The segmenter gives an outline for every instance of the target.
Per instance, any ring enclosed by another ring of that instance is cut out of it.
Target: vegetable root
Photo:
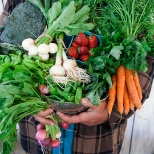
[[[64,60],[63,66],[65,70],[68,77],[76,81],[87,83],[89,83],[91,80],[90,75],[87,74],[86,70],[82,69],[83,68],[78,67],[76,61],[72,59],[68,59],[66,55],[65,51],[63,51],[63,62]]]
[[[109,116],[111,115],[112,110],[114,103],[116,99],[116,84],[117,86],[116,79],[117,81],[116,76],[117,75],[112,75],[112,78],[111,76],[113,83],[113,84],[111,88],[109,86],[109,96],[107,108]]]
[[[133,77],[135,84],[138,94],[140,100],[142,100],[142,91],[139,81],[138,74],[136,73],[135,72]]]
[[[127,83],[128,92],[132,101],[137,109],[141,109],[141,102],[138,95],[135,84],[133,79],[133,75],[131,70],[126,69],[126,85]]]
[[[109,96],[107,108],[109,116],[110,116],[114,105],[115,104],[117,105],[117,109],[119,112],[122,117],[123,112],[126,116],[129,112],[129,111],[133,111],[134,113],[135,106],[137,109],[141,109],[142,105],[141,103],[142,95],[142,90],[139,81],[138,75],[135,71],[135,74],[134,71],[128,69],[121,65],[117,70],[117,72],[116,74],[111,76],[113,83],[111,88],[109,88]]]
[[[124,109],[123,108],[123,99],[124,93],[125,79],[125,67],[122,65],[118,68],[117,73],[117,105],[119,113],[122,114]]]
[[[126,85],[125,84],[124,91],[124,101],[123,99],[124,107],[124,112],[126,116],[129,112],[130,108],[129,102],[130,103],[129,97]]]

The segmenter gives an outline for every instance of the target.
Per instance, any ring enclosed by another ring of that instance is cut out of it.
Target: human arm
[[[2,25],[5,17],[9,16],[9,11],[10,1],[7,1],[4,7],[1,15],[0,16],[0,27]]]

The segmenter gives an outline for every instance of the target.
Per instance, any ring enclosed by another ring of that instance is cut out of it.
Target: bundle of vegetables
[[[110,94],[111,87],[113,88],[117,87],[117,94],[119,93],[119,84],[115,84],[115,74],[117,77],[117,83],[122,82],[121,99],[124,97],[124,90],[127,84],[127,89],[130,96],[128,100],[134,102],[132,92],[125,76],[129,73],[128,79],[131,79],[133,87],[134,82],[132,79],[136,77],[136,73],[140,70],[145,72],[147,69],[146,55],[153,49],[149,47],[148,40],[152,41],[151,37],[154,29],[152,19],[154,3],[153,0],[143,1],[132,0],[128,1],[124,0],[96,1],[87,0],[82,4],[91,4],[89,5],[81,5],[81,1],[61,0],[54,3],[50,9],[50,0],[46,0],[44,6],[40,0],[27,0],[38,7],[42,11],[47,23],[47,26],[43,34],[35,40],[31,37],[24,38],[21,48],[3,43],[1,46],[2,52],[7,51],[7,55],[1,55],[0,82],[1,80],[0,95],[1,108],[0,117],[0,139],[3,143],[2,154],[9,154],[14,148],[14,143],[16,139],[16,125],[24,116],[34,114],[49,107],[49,103],[47,98],[51,99],[55,99],[63,104],[67,101],[74,103],[79,104],[81,98],[84,96],[90,99],[94,105],[98,105],[104,94],[109,92],[109,99],[113,98]],[[90,14],[90,19],[97,25],[92,33],[96,33],[102,36],[102,43],[97,47],[92,50],[92,56],[82,65],[78,65],[74,59],[68,59],[65,52],[64,34],[69,36],[73,35],[77,35],[82,32],[83,33],[94,28],[94,24],[87,23]],[[43,138],[39,138],[39,133],[35,135],[42,147],[46,140],[49,142],[57,141],[56,134],[59,133],[59,125],[62,121],[54,114],[49,117],[58,123],[53,127],[51,126],[41,126],[41,131],[45,134]],[[119,110],[120,114],[126,113],[130,110],[124,106],[124,102],[120,100],[121,106],[118,105],[119,99],[114,92],[114,99],[117,103],[117,107]],[[41,94],[36,87],[40,88],[39,84],[44,84],[48,86],[49,90],[49,94]],[[54,52],[50,51],[50,43],[56,43]],[[118,72],[121,67],[126,71],[122,73],[124,78],[121,78]],[[140,109],[141,107],[141,98],[137,98],[139,106],[135,103],[136,107]],[[22,109],[17,112],[8,112],[12,110],[16,109]],[[138,37],[141,32],[144,32],[143,37]],[[113,107],[110,107],[109,115],[110,113]],[[137,97],[137,92],[135,92],[135,97]],[[9,117],[8,121],[4,120]],[[56,59],[52,58],[56,55]],[[110,90],[106,88],[110,86]],[[120,107],[124,108],[121,111]],[[26,50],[28,52],[22,52]],[[82,68],[88,68],[86,70]],[[37,131],[39,132],[39,127]]]
[[[108,91],[107,87],[114,87],[114,81],[111,76],[117,74],[118,68],[122,65],[127,69],[133,71],[133,76],[140,71],[146,72],[147,68],[147,63],[146,58],[147,54],[153,55],[153,33],[154,29],[153,14],[154,0],[142,1],[132,0],[128,1],[124,0],[120,1],[121,0],[115,0],[105,1],[107,0],[93,2],[88,0],[83,3],[91,5],[91,10],[95,10],[90,13],[90,17],[93,22],[98,25],[94,28],[94,32],[102,36],[102,42],[99,47],[95,50],[95,54],[86,61],[86,63],[89,67],[89,74],[92,74],[91,78],[92,82],[87,88],[91,87],[93,93],[97,89],[103,89],[104,91]],[[116,103],[118,98],[117,94],[113,97],[117,97],[115,99]],[[120,114],[124,113],[121,109]],[[120,84],[116,84],[117,88]],[[120,108],[116,104],[117,109]],[[98,88],[99,83],[101,87]],[[92,95],[96,97],[95,93]],[[140,104],[141,100],[137,102]],[[121,89],[122,92],[125,89]],[[133,108],[129,109],[133,111]],[[101,85],[100,83],[105,82]]]
[[[1,92],[0,99],[1,104],[0,109],[1,109],[0,116],[1,120],[0,127],[0,139],[3,143],[2,154],[11,153],[14,149],[14,144],[17,134],[16,125],[24,116],[36,114],[40,111],[44,110],[50,106],[51,102],[46,101],[48,98],[55,99],[64,103],[67,101],[79,104],[81,97],[82,99],[85,85],[91,81],[90,78],[85,69],[79,67],[74,59],[68,59],[65,52],[64,37],[66,35],[78,35],[78,33],[93,29],[94,25],[91,23],[87,23],[88,15],[90,8],[86,5],[79,7],[74,6],[80,2],[69,1],[57,2],[54,3],[50,9],[49,4],[50,0],[46,1],[45,5],[47,9],[44,13],[43,4],[38,0],[36,1],[30,1],[39,7],[47,20],[47,30],[36,40],[30,37],[25,38],[22,42],[22,46],[9,44],[6,42],[0,44],[1,48],[0,48],[2,55],[0,55],[1,66],[0,71],[0,80],[1,84],[0,91]],[[46,133],[46,137],[51,138],[52,142],[56,140],[56,134],[60,131],[58,124],[62,122],[57,116],[55,119],[55,113],[48,118],[55,120],[56,125],[52,126],[45,126]],[[42,94],[38,91],[40,84],[48,85],[50,94],[46,95],[46,93]],[[52,54],[50,48],[51,43],[57,43],[53,45],[57,48]],[[36,133],[36,137],[41,144],[44,140],[38,137]],[[3,29],[7,28],[6,24]],[[9,116],[9,120],[5,121]],[[16,113],[11,111],[16,110]],[[54,58],[56,54],[56,59]]]
[[[126,115],[128,114],[131,109],[134,113],[135,106],[137,109],[141,109],[142,103],[141,105],[142,95],[142,90],[139,81],[138,74],[135,72],[126,68],[122,65],[120,65],[118,69],[116,74],[112,75],[112,79],[113,83],[112,87],[109,88],[109,95],[107,109],[110,117],[114,105],[116,105],[118,110],[121,115],[124,113]]]

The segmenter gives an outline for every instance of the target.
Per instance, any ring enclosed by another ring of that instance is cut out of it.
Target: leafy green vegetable
[[[46,76],[46,80],[48,84],[48,89],[49,87],[50,93],[52,95],[48,96],[48,97],[52,99],[57,101],[61,101],[61,103],[69,102],[73,103],[77,103],[78,104],[83,96],[83,90],[85,87],[84,83],[81,83],[77,81],[71,81],[71,80],[66,83],[68,84],[60,83],[56,84],[53,80],[51,76],[48,76],[47,78]]]
[[[94,28],[94,25],[91,23],[87,23],[87,21],[89,18],[88,13],[90,10],[90,8],[89,7],[85,5],[81,7],[80,6],[78,10],[76,7],[76,3],[77,2],[73,1],[68,2],[64,0],[62,3],[60,1],[56,2],[53,3],[52,7],[48,10],[47,15],[47,19],[48,27],[44,34],[41,38],[37,40],[36,44],[37,46],[43,43],[49,44],[51,42],[51,38],[53,38],[60,33],[63,32],[67,35],[75,35],[79,33],[80,32],[84,32],[88,30],[90,30]],[[29,0],[30,2],[32,1],[30,0]],[[79,3],[78,1],[77,3]]]
[[[111,50],[110,54],[116,59],[119,60],[120,59],[120,55],[123,53],[120,51],[124,49],[122,45],[119,46],[114,46]]]
[[[135,0],[128,0],[130,1],[124,0],[112,0],[106,1],[108,0],[101,0],[103,1],[98,0],[94,2],[91,0],[87,0],[83,2],[90,6],[92,11],[90,13],[90,17],[93,22],[94,23],[98,25],[95,28],[95,33],[101,34],[102,35],[111,34],[118,31],[124,32],[123,33],[122,37],[134,39],[136,39],[139,34],[143,32],[145,34],[141,37],[147,38],[151,38],[153,35],[154,23],[152,19],[153,15],[154,1],[152,0],[145,0],[141,1]]]
[[[4,30],[3,30],[1,35],[0,38],[2,42],[9,43],[17,45],[21,45],[21,43],[24,39],[29,38],[31,38],[36,39],[44,30],[46,25],[46,21],[41,11],[35,6],[28,2],[24,2],[24,3],[19,4],[12,12],[10,16],[6,17],[3,24]]]
[[[61,3],[57,1],[58,2],[53,3],[52,7],[48,10],[47,18],[48,20],[48,24],[50,24],[60,15],[62,8]]]

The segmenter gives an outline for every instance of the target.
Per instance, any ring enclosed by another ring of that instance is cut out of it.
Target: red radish
[[[80,58],[83,62],[87,61],[89,57],[89,55],[85,54],[83,55],[81,55]]]
[[[79,49],[79,53],[80,55],[89,54],[89,48],[85,46],[80,46]]]
[[[36,139],[39,141],[41,141],[45,139],[47,135],[47,133],[45,129],[41,129],[37,131],[36,134]]]
[[[59,124],[63,129],[67,129],[69,126],[70,125],[66,122],[59,122]]]
[[[44,140],[40,141],[39,142],[40,145],[44,147],[48,145],[49,143],[50,145],[51,139],[49,138],[45,138]]]
[[[36,129],[37,131],[41,129],[45,129],[45,125],[44,125],[41,123],[39,123],[36,127]]]
[[[50,144],[52,147],[53,148],[57,148],[60,144],[60,140],[58,139],[54,140],[53,142],[53,139],[50,143]]]

